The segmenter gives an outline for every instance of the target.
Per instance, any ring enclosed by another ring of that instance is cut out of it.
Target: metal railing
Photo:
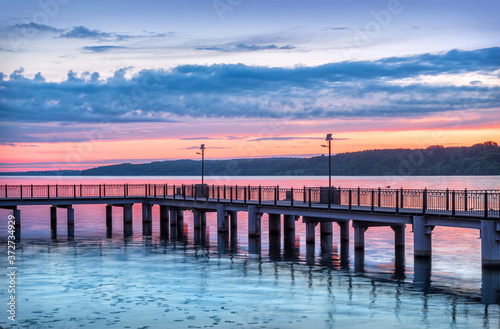
[[[360,188],[320,187],[285,188],[277,186],[262,186],[236,185],[232,186],[220,185],[183,184],[179,185],[167,184],[127,184],[59,185],[0,185],[0,200],[51,199],[122,198],[140,197],[203,201],[222,201],[230,203],[243,203],[262,204],[280,206],[292,206],[315,208],[329,208],[351,210],[368,210],[382,212],[433,214],[440,214],[452,216],[469,216],[494,219],[500,219],[500,190],[449,190]]]

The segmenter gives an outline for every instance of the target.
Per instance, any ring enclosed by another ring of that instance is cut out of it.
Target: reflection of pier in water
[[[12,209],[14,213],[16,239],[21,238],[21,222],[20,205],[50,205],[50,220],[52,237],[57,238],[57,208],[67,209],[68,238],[74,237],[75,214],[73,204],[105,204],[107,235],[112,237],[112,207],[123,208],[123,230],[125,237],[133,234],[132,206],[136,203],[142,203],[142,231],[145,236],[152,236],[152,206],[159,205],[160,236],[174,240],[183,239],[185,235],[184,210],[193,211],[194,243],[202,245],[207,243],[206,212],[215,212],[217,216],[218,248],[220,252],[236,251],[237,242],[238,212],[246,212],[248,216],[248,253],[261,254],[261,220],[263,213],[269,216],[269,257],[279,257],[281,250],[281,233],[284,239],[284,255],[293,257],[296,248],[295,223],[300,217],[306,228],[306,262],[313,263],[315,258],[315,229],[319,224],[322,255],[333,253],[333,228],[336,223],[340,230],[340,265],[349,267],[349,223],[354,228],[354,267],[356,272],[364,272],[365,233],[370,227],[387,226],[394,230],[395,277],[404,278],[405,248],[405,225],[412,225],[415,262],[415,283],[424,288],[430,283],[432,244],[432,230],[437,226],[471,228],[480,230],[483,271],[483,302],[487,304],[500,302],[499,273],[491,269],[500,267],[500,191],[453,191],[403,190],[319,188],[287,189],[275,187],[184,185],[180,187],[161,185],[126,185],[0,186],[0,208]],[[328,257],[321,257],[326,261]]]

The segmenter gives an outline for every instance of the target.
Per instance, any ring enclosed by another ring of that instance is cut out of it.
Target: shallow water
[[[59,209],[58,240],[50,240],[49,206],[21,206],[23,240],[16,247],[17,280],[16,284],[17,320],[15,324],[8,320],[5,311],[0,318],[0,327],[35,328],[352,328],[401,328],[500,328],[500,309],[498,304],[484,305],[485,295],[498,294],[500,273],[481,270],[479,231],[474,230],[437,227],[433,232],[433,257],[429,268],[414,263],[411,225],[406,227],[406,248],[403,266],[396,267],[392,229],[371,227],[365,234],[366,249],[363,269],[356,267],[354,247],[351,239],[347,261],[341,262],[338,228],[334,226],[333,253],[321,252],[318,230],[315,244],[312,249],[305,246],[305,226],[297,221],[295,249],[292,253],[270,250],[267,215],[262,220],[261,254],[250,254],[245,213],[238,213],[239,224],[236,236],[228,243],[229,249],[219,249],[215,215],[207,214],[207,245],[195,245],[192,213],[186,210],[182,240],[164,240],[159,238],[158,208],[153,207],[153,238],[142,238],[141,208],[139,203],[134,208],[134,237],[123,239],[120,208],[114,213],[113,238],[106,238],[104,206],[75,206],[75,239],[70,241],[66,238],[65,209]],[[0,240],[2,265],[7,258],[5,220],[0,222]],[[498,186],[498,178],[490,178],[465,186],[471,189],[488,184]],[[438,178],[439,184],[458,185],[473,179]],[[5,306],[8,299],[7,284],[0,280],[0,303]],[[280,186],[305,184],[304,179],[281,178]],[[380,183],[380,178],[357,179],[361,187]],[[408,178],[405,184],[432,184],[419,178],[414,181]],[[6,218],[11,212],[0,209],[0,218]],[[251,182],[265,184],[267,178],[259,180]],[[6,272],[6,266],[2,266],[2,277]]]

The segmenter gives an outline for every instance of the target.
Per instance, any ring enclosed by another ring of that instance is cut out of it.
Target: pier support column
[[[269,225],[269,252],[271,259],[276,260],[280,257],[281,253],[281,214],[268,214],[269,220],[268,219]]]
[[[177,211],[177,238],[180,239],[184,239],[184,211],[179,209]]]
[[[217,226],[218,232],[229,232],[229,224],[228,215],[226,211],[225,212],[225,208],[224,204],[219,203],[218,205],[217,203]]]
[[[133,222],[132,205],[130,204],[128,205],[124,205],[123,208],[123,221],[124,225],[123,228],[124,236],[127,237],[132,236],[133,232]]]
[[[480,232],[481,240],[482,262],[482,267],[500,268],[500,222],[489,220],[481,220],[481,234]]]
[[[193,223],[194,229],[200,229],[202,224],[201,223],[201,219],[202,213],[200,210],[194,209],[193,210]]]
[[[152,234],[152,205],[150,204],[143,203],[142,206],[142,220],[143,236],[151,236]]]
[[[355,249],[360,250],[364,250],[365,248],[365,240],[364,238],[365,232],[368,228],[369,227],[361,226],[357,226],[357,225],[353,223],[354,229],[354,243]]]
[[[14,235],[15,239],[15,241],[19,241],[21,238],[21,215],[20,211],[16,206],[13,210],[14,221],[15,231]]]
[[[170,235],[171,240],[173,240],[177,239],[177,234],[178,212],[176,208],[169,207],[170,219],[170,226],[171,226],[170,231],[171,237]]]
[[[169,207],[164,205],[160,205],[160,237],[166,239],[164,238],[168,238],[169,232]]]
[[[249,253],[260,254],[261,250],[261,218],[262,214],[257,212],[257,207],[253,206],[248,206],[248,231]]]
[[[50,220],[51,234],[51,238],[53,239],[57,239],[57,207],[55,206],[51,206],[50,209]]]
[[[236,232],[237,228],[237,212],[235,211],[228,211],[228,213],[230,220],[231,232]]]
[[[431,257],[432,253],[432,240],[431,236],[433,227],[428,225],[427,224],[427,220],[425,216],[413,216],[413,221],[414,243],[414,257]]]
[[[306,223],[306,243],[314,243],[315,241],[315,228],[317,224],[318,223],[311,222],[313,223]]]
[[[340,250],[341,266],[344,267],[348,267],[349,265],[349,221],[341,221],[337,222],[340,228]]]
[[[74,210],[71,205],[70,207],[67,207],[67,231],[68,239],[73,239],[74,237]]]
[[[106,221],[107,237],[110,238],[112,237],[112,206],[110,205],[106,205]]]
[[[286,231],[294,231],[295,229],[295,223],[297,216],[293,215],[284,215],[283,224],[285,232]]]
[[[294,215],[284,215],[283,218],[284,243],[284,248],[285,254],[290,256],[291,258],[295,258],[295,224],[296,216]]]
[[[321,222],[320,225],[320,234],[321,248],[322,252],[332,252],[333,250],[333,223],[331,222]]]

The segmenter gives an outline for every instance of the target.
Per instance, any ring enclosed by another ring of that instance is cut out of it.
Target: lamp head
[[[204,150],[205,148],[205,144],[201,144],[200,149],[200,150]]]

